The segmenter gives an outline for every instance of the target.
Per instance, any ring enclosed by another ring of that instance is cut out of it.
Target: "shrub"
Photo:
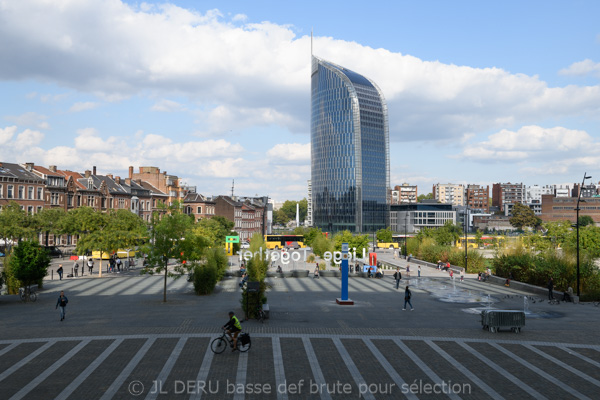
[[[219,276],[217,268],[214,264],[204,264],[206,265],[195,264],[193,271],[193,282],[195,293],[199,295],[207,295],[212,293],[219,279],[218,276]]]

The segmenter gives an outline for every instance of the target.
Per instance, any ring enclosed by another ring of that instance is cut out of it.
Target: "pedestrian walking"
[[[398,266],[397,269],[393,276],[396,281],[396,288],[398,291],[399,287],[399,285],[401,278],[401,274],[400,269]]]
[[[460,272],[460,282],[463,282],[464,281],[464,277],[465,273],[464,272],[464,268],[462,268]]]
[[[60,264],[58,270],[57,268],[57,272],[59,276],[59,280],[62,280],[63,276],[63,268],[62,264]]]
[[[76,278],[78,275],[78,273],[79,265],[77,261],[75,261],[73,265],[74,275]]]
[[[116,259],[117,273],[120,273],[121,272],[121,268],[122,262],[120,258],[118,256]]]
[[[93,258],[89,257],[87,261],[87,265],[89,270],[89,274],[92,275],[93,271],[94,263]]]
[[[404,306],[402,310],[406,310],[406,306],[407,304],[410,305],[411,309],[412,312],[414,309],[410,301],[412,294],[410,290],[408,285],[407,284],[405,291],[405,293]]]
[[[114,257],[110,257],[109,260],[109,272],[114,273],[115,264],[115,260]]]
[[[553,300],[554,299],[553,294],[553,290],[554,286],[553,279],[551,276],[548,282],[548,292],[549,300]]]
[[[454,270],[450,269],[449,275],[452,280],[453,278],[453,271]]]
[[[318,264],[315,268],[313,276],[313,280],[315,278],[319,279],[320,278],[319,273],[319,269]]]
[[[418,276],[420,279],[421,275],[421,267],[419,264],[418,269]]]
[[[408,263],[406,269],[406,274],[407,278],[410,278],[410,266]]]
[[[66,296],[64,295],[64,291],[61,291],[57,301],[55,309],[59,307],[60,307],[60,321],[62,321],[66,318],[65,310],[68,300]]]

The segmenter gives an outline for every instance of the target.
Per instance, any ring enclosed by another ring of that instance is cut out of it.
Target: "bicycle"
[[[225,351],[226,347],[233,347],[233,339],[229,337],[224,328],[221,336],[213,340],[210,345],[211,349],[215,354],[219,354]],[[238,337],[237,344],[237,349],[241,352],[246,352],[250,349],[251,345],[250,336],[246,333],[241,333]]]
[[[266,320],[266,315],[262,308],[262,306],[258,306],[256,312],[256,318],[259,322],[264,323],[265,318]]]
[[[36,292],[34,288],[25,288],[21,287],[23,288],[19,288],[19,294],[21,301],[25,302],[29,300],[30,301],[34,302],[37,300],[37,296]]]

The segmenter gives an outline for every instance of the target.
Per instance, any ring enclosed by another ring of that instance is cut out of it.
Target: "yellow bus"
[[[304,244],[304,239],[302,235],[265,235],[264,239],[267,249],[273,249],[292,248],[297,249],[306,247]]]
[[[391,242],[379,242],[378,240],[377,247],[377,248],[386,249],[397,249],[401,248],[404,244],[406,239],[407,239],[414,236],[412,235],[407,235],[402,234],[398,235],[393,235],[392,240]]]
[[[124,258],[135,257],[135,255],[136,251],[132,249],[122,250],[124,249],[120,249],[116,252],[111,253],[103,252],[102,253],[102,259],[106,260],[110,258],[113,254],[116,254],[119,258],[124,259]],[[92,254],[92,258],[96,259],[100,259],[100,251],[93,251]]]
[[[504,236],[481,236],[481,242],[478,244],[475,236],[467,236],[467,248],[477,248],[481,247],[486,248],[486,247],[502,245],[506,239]],[[456,247],[461,248],[465,248],[465,239],[462,235],[456,242]]]

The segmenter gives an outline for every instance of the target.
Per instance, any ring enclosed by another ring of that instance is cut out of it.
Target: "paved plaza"
[[[420,280],[413,271],[410,281],[415,311],[402,311],[404,280],[397,291],[390,273],[383,279],[350,278],[349,292],[355,306],[341,306],[334,303],[340,289],[340,278],[269,278],[270,318],[263,325],[251,319],[242,325],[253,337],[250,352],[213,354],[208,345],[226,321],[230,309],[241,315],[238,278],[222,280],[213,296],[194,296],[191,284],[182,279],[168,281],[168,303],[162,303],[163,278],[159,276],[140,276],[133,272],[108,277],[47,281],[36,303],[23,304],[14,296],[0,296],[0,392],[5,399],[157,399],[288,399],[511,398],[597,398],[600,382],[600,340],[597,334],[600,318],[600,308],[587,304],[551,305],[534,296],[528,303],[528,319],[520,335],[507,331],[492,333],[482,330],[478,308],[487,307],[502,309],[524,309],[523,292],[479,282],[471,277],[460,283],[435,270],[425,269]],[[61,322],[55,306],[59,290],[64,290],[69,299],[66,320]]]

